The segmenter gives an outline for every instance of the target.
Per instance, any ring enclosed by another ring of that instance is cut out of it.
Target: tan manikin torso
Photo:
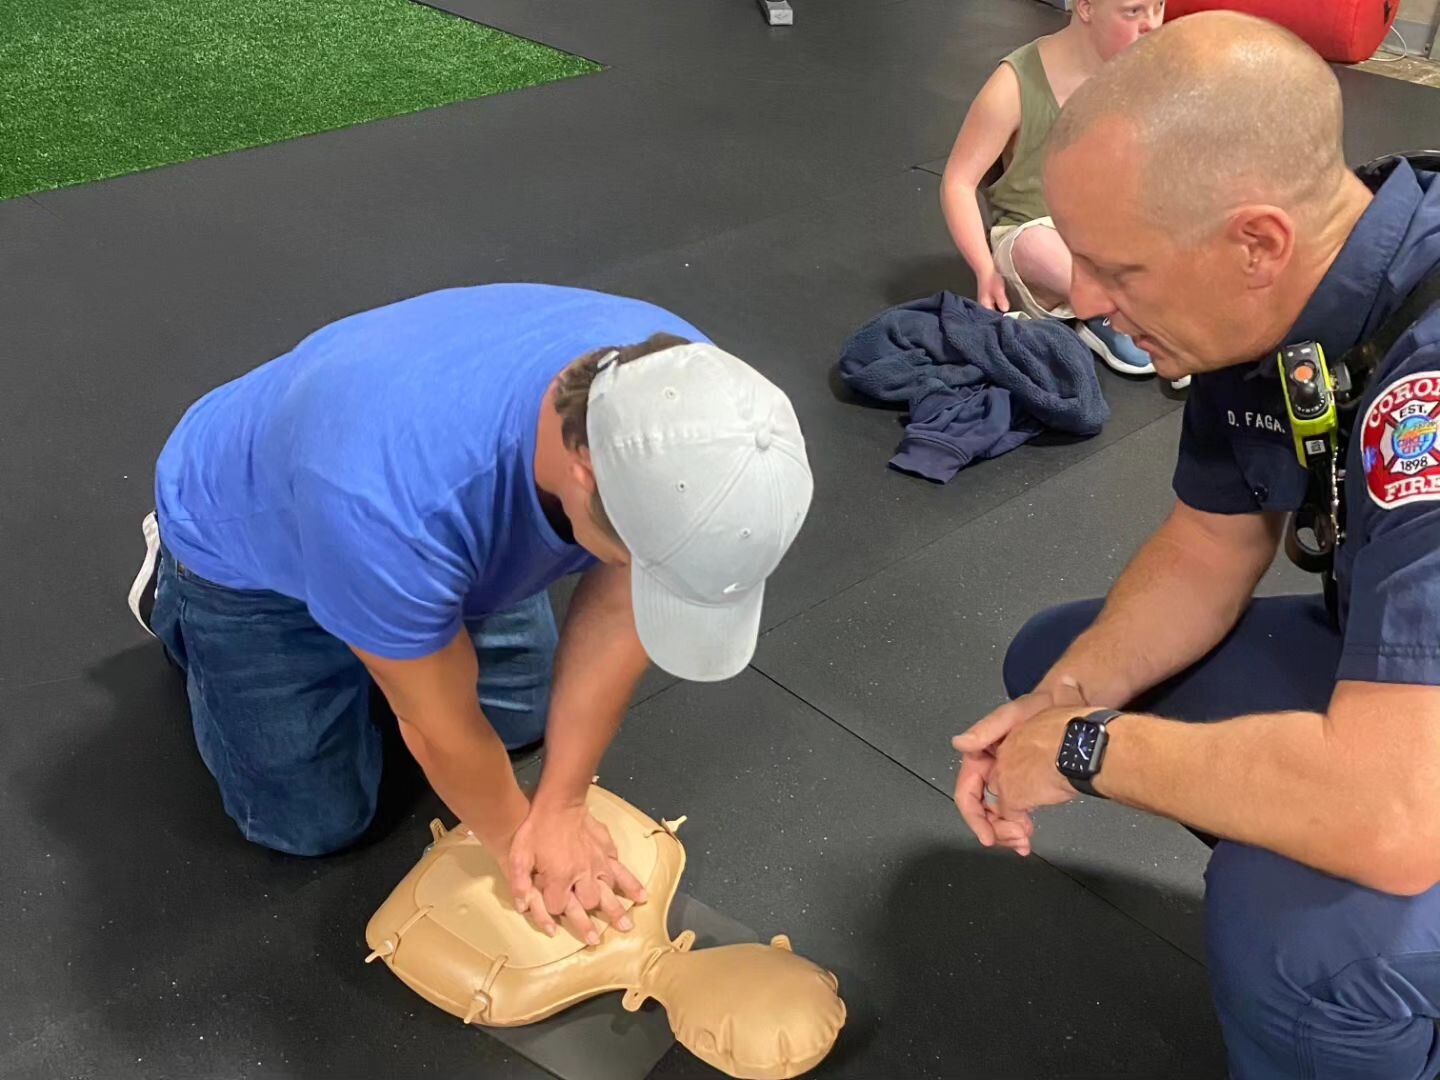
[[[431,823],[435,841],[370,920],[366,934],[372,960],[381,959],[410,987],[437,1006],[469,1023],[500,1028],[534,1023],[599,994],[623,990],[626,1009],[637,1010],[651,997],[664,1006],[676,1039],[709,1064],[733,1076],[769,1080],[797,1076],[818,1064],[831,1049],[846,1018],[835,976],[792,952],[783,934],[767,945],[735,945],[690,952],[695,936],[687,930],[672,942],[667,929],[668,913],[683,871],[686,854],[675,833],[679,822],[657,823],[611,792],[593,786],[588,801],[590,812],[611,831],[622,861],[646,886],[649,902],[629,909],[635,926],[628,934],[602,927],[601,945],[589,948],[563,928],[553,939],[537,931],[515,909],[502,872],[484,847],[468,831],[445,832],[438,822]]]

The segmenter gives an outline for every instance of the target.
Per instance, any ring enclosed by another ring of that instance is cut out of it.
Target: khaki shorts
[[[996,267],[1009,286],[1012,293],[1019,302],[1021,309],[1034,318],[1074,319],[1075,315],[1068,305],[1063,303],[1052,308],[1046,308],[1040,304],[1015,269],[1013,258],[1013,249],[1020,236],[1026,231],[1033,228],[1054,228],[1053,219],[1047,216],[1029,221],[1019,225],[1003,225],[992,228],[990,232],[990,242]]]

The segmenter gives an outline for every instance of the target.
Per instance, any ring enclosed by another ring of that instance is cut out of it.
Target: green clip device
[[[1286,406],[1299,463],[1307,468],[1314,459],[1326,457],[1331,453],[1338,424],[1334,386],[1322,346],[1317,342],[1311,341],[1285,346],[1277,357]]]

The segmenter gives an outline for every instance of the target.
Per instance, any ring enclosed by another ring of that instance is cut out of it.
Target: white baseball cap
[[[740,673],[752,659],[758,637],[765,583],[797,536],[810,506],[814,486],[801,430],[788,397],[753,368],[712,344],[683,344],[621,364],[603,361],[590,390],[586,425],[592,464],[606,513],[630,552],[634,617],[642,644],[655,664],[679,678],[717,682]]]

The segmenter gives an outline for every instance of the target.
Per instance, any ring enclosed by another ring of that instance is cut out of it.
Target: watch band
[[[1122,711],[1114,709],[1098,709],[1080,718],[1104,727],[1112,720],[1122,715]]]
[[[1102,799],[1108,798],[1100,793],[1088,779],[1072,776],[1066,776],[1065,779],[1077,792],[1090,797]]]

